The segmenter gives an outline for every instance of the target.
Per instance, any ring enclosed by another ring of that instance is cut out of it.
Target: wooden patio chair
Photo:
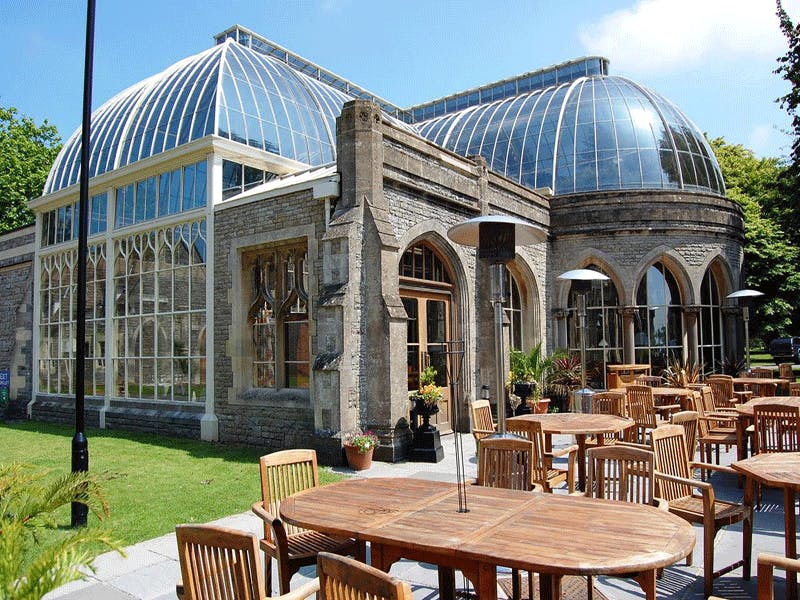
[[[658,387],[664,385],[664,380],[660,376],[650,375],[638,375],[634,381],[636,385],[645,385],[651,387]]]
[[[592,397],[591,405],[593,414],[602,414],[613,415],[622,417],[626,417],[626,396],[625,392],[619,391],[606,391],[602,392],[596,392]],[[625,439],[628,432],[626,431],[615,433],[603,434],[603,445],[610,445]],[[589,447],[599,445],[596,437],[586,439],[586,445]]]
[[[180,600],[261,600],[267,597],[262,576],[257,537],[252,534],[214,525],[180,525],[175,528],[182,581],[176,587],[176,594]],[[315,579],[293,591],[278,597],[282,600],[299,600],[314,595],[320,589],[319,580]]]
[[[774,397],[776,394],[777,384],[770,382],[761,383],[751,384],[750,388],[754,397]]]
[[[542,490],[541,486],[533,483],[532,475],[533,453],[533,442],[527,439],[508,437],[506,438],[486,438],[481,441],[479,450],[478,473],[476,484],[481,486],[525,491],[529,491],[533,489]],[[512,569],[512,594],[513,600],[519,600],[521,592],[520,572],[516,569]],[[533,573],[528,573],[529,589],[533,589]]]
[[[772,369],[768,367],[755,367],[751,369],[750,374],[751,377],[765,379],[770,379],[774,377],[774,374]]]
[[[779,378],[783,379],[791,383],[795,381],[795,376],[793,368],[793,363],[781,363],[778,365],[779,371]]]
[[[786,571],[787,576],[795,576],[800,570],[800,560],[778,555],[765,553],[760,553],[757,557],[757,600],[775,600],[774,579],[774,569],[780,569]],[[706,600],[726,600],[725,598],[716,596],[711,596]]]
[[[671,413],[669,421],[671,424],[683,426],[687,451],[687,457],[689,461],[693,461],[696,453],[697,447],[699,416],[698,411],[690,410]]]
[[[526,439],[509,437],[505,438],[488,438],[481,441],[479,453],[477,484],[483,486],[528,491],[533,488],[531,469],[533,458],[533,443]]]
[[[724,445],[727,449],[734,446],[738,447],[736,424],[736,414],[733,409],[717,410],[714,403],[713,394],[709,386],[704,386],[699,393],[699,397],[695,396],[692,400],[692,406],[698,414],[698,443],[701,460],[708,463],[712,462],[712,450],[716,451],[714,455],[716,464],[720,464],[721,453],[720,448]],[[705,470],[702,474],[705,480]]]
[[[552,493],[553,488],[563,483],[567,484],[569,494],[575,491],[575,463],[578,446],[574,444],[565,448],[553,451],[546,451],[545,436],[540,422],[531,420],[519,419],[521,420],[511,419],[506,422],[507,431],[516,434],[533,443],[533,458],[531,466],[532,483],[540,486],[544,492]],[[553,458],[557,458],[567,456],[568,465],[567,469],[553,468]]]
[[[276,452],[259,458],[262,492],[262,501],[252,504],[252,511],[264,521],[264,537],[259,544],[265,555],[265,587],[267,594],[271,594],[271,558],[277,560],[280,594],[289,593],[291,577],[302,567],[316,564],[317,554],[324,551],[354,556],[363,563],[366,558],[365,544],[356,540],[332,536],[284,523],[279,517],[280,504],[283,499],[296,493],[319,485],[316,452],[310,449],[293,449]]]
[[[321,551],[318,556],[317,563],[317,571],[319,582],[319,600],[355,600],[359,599],[380,600],[412,600],[413,596],[409,584],[369,565],[363,563],[350,558]]]
[[[626,389],[626,397],[628,417],[634,420],[636,424],[634,428],[637,442],[646,444],[648,432],[667,422],[660,415],[655,406],[652,390],[649,386],[633,385],[629,385]],[[676,407],[670,406],[669,410]]]
[[[714,542],[717,532],[723,527],[744,521],[752,518],[750,511],[745,505],[716,499],[712,483],[695,480],[692,476],[693,470],[697,468],[736,474],[732,468],[704,463],[697,463],[688,460],[683,427],[677,425],[665,425],[650,432],[655,464],[656,495],[667,501],[670,511],[692,523],[703,524],[704,572],[704,592],[707,597],[713,593],[713,579],[744,565],[744,557],[749,556],[751,541],[747,536],[743,536],[743,559],[714,572]],[[687,564],[691,564],[691,555],[687,560]]]
[[[793,382],[789,384],[789,395],[792,396],[800,396],[800,382],[795,383]]]
[[[734,392],[733,376],[721,374],[715,374],[708,377],[706,382],[712,389],[715,408],[719,410],[731,408],[737,404],[747,401],[752,396],[752,392],[748,391]]]
[[[483,438],[496,432],[496,427],[492,415],[490,402],[488,400],[480,399],[471,402],[472,434],[477,444]]]
[[[754,408],[754,427],[753,450],[754,454],[781,452],[795,452],[800,451],[800,408],[776,404],[757,404]]]
[[[646,449],[623,445],[594,447],[587,451],[588,467],[585,496],[596,498],[644,504],[658,507],[663,510],[668,510],[668,504],[655,496],[654,465],[654,454]],[[633,579],[644,588],[648,574],[637,572],[618,576]],[[590,593],[593,586],[592,577],[588,576],[588,582]]]

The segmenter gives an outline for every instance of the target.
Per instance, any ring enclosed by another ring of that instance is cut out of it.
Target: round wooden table
[[[745,490],[744,503],[752,509],[755,490],[755,484],[759,483],[766,486],[782,488],[784,493],[785,556],[789,558],[797,558],[795,503],[796,494],[800,487],[800,452],[782,452],[780,453],[763,453],[731,464],[732,468],[746,476],[748,481]],[[787,571],[786,590],[788,600],[797,600],[797,582],[796,575]],[[750,555],[745,557],[744,575],[748,578],[750,571]],[[752,523],[745,522],[745,537],[752,539]]]
[[[585,460],[587,436],[596,436],[599,445],[603,444],[604,434],[617,434],[635,425],[634,421],[630,419],[613,415],[586,413],[548,413],[546,414],[529,414],[510,418],[509,420],[524,420],[539,421],[542,425],[542,431],[547,437],[547,449],[552,450],[551,439],[552,434],[574,435],[578,448],[577,458],[578,468],[578,479],[577,488],[581,490],[585,489],[586,471],[586,464]]]

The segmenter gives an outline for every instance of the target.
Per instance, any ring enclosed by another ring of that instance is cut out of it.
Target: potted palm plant
[[[547,407],[550,399],[543,398],[543,393],[547,384],[548,376],[551,369],[553,359],[543,353],[541,341],[527,352],[512,350],[510,356],[509,391],[509,398],[512,392],[523,400],[518,408],[511,407],[514,414],[521,414],[532,411],[539,412],[547,412]]]

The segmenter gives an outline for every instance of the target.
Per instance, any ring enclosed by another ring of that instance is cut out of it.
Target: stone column
[[[552,310],[552,314],[554,321],[554,348],[568,348],[568,338],[567,323],[568,309],[562,308],[555,308]]]
[[[743,347],[743,342],[740,344],[740,338],[743,339],[743,335],[739,336],[739,321],[741,310],[739,306],[722,306],[721,310],[723,317],[723,326],[724,334],[722,351],[724,360],[730,358],[737,360],[743,356],[743,350],[739,350]]]
[[[620,307],[619,312],[622,317],[622,328],[623,332],[622,336],[623,346],[623,363],[628,364],[635,364],[635,340],[634,319],[637,309],[633,306]]]
[[[701,310],[699,306],[683,306],[683,312],[684,330],[687,335],[687,353],[686,360],[690,363],[700,364],[700,354],[698,344],[698,316]]]

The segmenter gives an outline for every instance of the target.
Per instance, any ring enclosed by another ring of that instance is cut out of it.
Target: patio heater
[[[594,392],[587,387],[586,380],[586,296],[591,290],[593,281],[609,280],[608,276],[596,271],[588,269],[576,269],[562,273],[557,279],[571,282],[572,286],[578,297],[578,324],[580,343],[581,381],[581,389],[577,391],[575,398],[581,400],[581,412],[585,412],[585,408]]]
[[[729,299],[739,299],[742,307],[742,316],[744,324],[745,340],[745,351],[746,371],[750,373],[750,352],[749,329],[749,304],[752,298],[765,295],[762,292],[750,289],[744,289],[731,293],[725,297]]]
[[[491,277],[490,295],[494,313],[495,353],[495,393],[497,405],[498,425],[497,436],[506,437],[504,377],[503,314],[504,289],[505,279],[504,266],[514,258],[516,245],[532,245],[546,241],[546,232],[540,228],[515,217],[493,215],[473,218],[448,229],[447,235],[453,242],[463,245],[477,247],[479,259],[487,261],[490,265]]]

